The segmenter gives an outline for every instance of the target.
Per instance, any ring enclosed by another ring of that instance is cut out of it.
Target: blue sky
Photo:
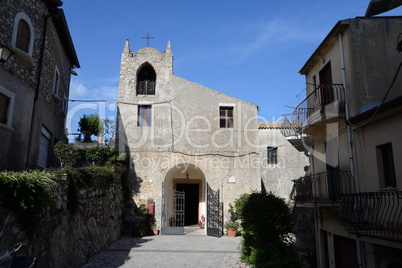
[[[121,55],[126,39],[130,40],[131,50],[136,51],[146,46],[146,40],[141,38],[149,34],[156,39],[150,40],[150,46],[161,51],[165,50],[167,42],[170,41],[174,55],[174,74],[178,76],[221,92],[260,105],[260,115],[268,120],[279,120],[282,114],[290,113],[292,109],[285,106],[296,106],[305,96],[304,77],[297,73],[337,21],[364,15],[370,0],[308,0],[304,1],[294,0],[269,1],[265,0],[232,1],[220,0],[187,1],[181,0],[164,1],[154,0],[144,1],[122,0],[115,1],[93,0],[65,0],[63,7],[81,66],[77,71],[78,76],[73,76],[71,82],[70,99],[92,99],[111,100],[117,99]],[[77,130],[77,122],[82,114],[99,113],[105,118],[115,115],[115,106],[114,102],[98,103],[70,103],[68,124],[69,132]],[[398,8],[384,15],[400,15],[402,8]]]

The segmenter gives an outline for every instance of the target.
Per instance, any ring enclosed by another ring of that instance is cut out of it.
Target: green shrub
[[[59,142],[54,147],[54,151],[55,155],[60,161],[62,167],[65,165],[70,167],[84,156],[84,149],[81,147],[76,145]]]
[[[268,246],[264,248],[254,249],[252,251],[249,259],[250,263],[254,264],[256,268],[301,268],[302,266],[297,253],[292,247],[285,244],[280,241],[275,241],[268,244]]]
[[[109,188],[112,184],[114,180],[114,175],[112,170],[108,168],[104,167],[94,166],[90,166],[86,167],[74,168],[67,170],[67,176],[73,180],[75,185],[78,189],[89,188],[87,187],[95,186],[100,189],[105,189]]]
[[[93,147],[87,147],[85,150],[85,156],[87,160],[91,162],[95,165],[102,166],[106,163],[112,154],[112,152],[110,148],[105,146],[95,146]]]
[[[234,205],[235,203],[234,208],[230,205],[232,204],[228,205],[230,206],[229,212],[232,208],[233,212],[233,217],[235,217],[234,220],[237,220],[242,218],[244,207],[247,202],[249,197],[250,197],[250,194],[246,193],[245,193],[240,196],[240,197],[236,199]]]
[[[280,198],[271,193],[252,193],[248,198],[244,205],[241,216],[243,229],[258,238],[262,246],[276,240],[283,240],[288,234],[292,232],[292,215],[288,206],[283,199]]]
[[[253,193],[249,195],[243,195],[235,201],[236,212],[239,213],[239,217],[242,221],[243,233],[242,235],[243,239],[241,249],[241,261],[253,264],[257,267],[286,267],[288,268],[301,267],[300,261],[297,254],[293,249],[290,242],[289,235],[292,230],[292,215],[290,209],[284,200],[271,193]]]
[[[144,204],[142,204],[136,208],[136,213],[137,215],[141,215],[145,216],[148,215],[149,211],[148,213],[148,209],[146,205]]]
[[[54,190],[56,183],[48,174],[42,171],[20,172],[16,172],[0,171],[0,196],[4,202],[5,206],[16,214],[21,223],[28,234],[33,234],[36,228],[38,222],[46,206],[54,202]]]

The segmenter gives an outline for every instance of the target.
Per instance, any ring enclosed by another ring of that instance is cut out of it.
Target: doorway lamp
[[[0,44],[0,62],[6,62],[12,53],[12,52],[6,45]]]

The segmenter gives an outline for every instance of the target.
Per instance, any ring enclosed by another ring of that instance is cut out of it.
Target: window
[[[234,123],[233,114],[233,107],[220,107],[220,128],[233,128],[233,121]]]
[[[0,124],[10,127],[12,122],[14,104],[15,98],[15,94],[5,88],[1,86],[0,87]]]
[[[392,146],[392,143],[386,143],[388,144],[381,145],[376,147],[377,154],[378,172],[379,172],[380,186],[382,188],[397,188],[394,162]]]
[[[29,49],[30,33],[30,31],[28,23],[24,20],[21,19],[18,23],[18,27],[16,43],[15,46],[20,49],[28,53]]]
[[[270,164],[277,164],[277,147],[268,147],[267,150],[267,163]]]
[[[332,103],[335,99],[334,90],[332,86],[333,82],[332,81],[332,74],[331,63],[330,61],[320,70],[319,74],[320,86],[320,98],[321,104],[325,106],[326,105]]]
[[[152,106],[150,105],[139,105],[138,108],[138,126],[151,126],[152,112]]]
[[[57,96],[59,92],[60,82],[60,74],[58,69],[56,65],[55,69],[53,85],[53,94]]]
[[[155,95],[156,78],[156,74],[153,68],[149,63],[145,63],[140,69],[137,75],[137,95]]]
[[[43,168],[46,168],[47,166],[49,149],[51,136],[50,132],[45,128],[43,126],[41,132],[39,148],[38,165],[39,166]]]
[[[67,114],[68,110],[68,100],[66,96],[63,97],[62,108],[62,112],[65,116]]]
[[[10,99],[10,98],[5,95],[1,93],[0,94],[0,123],[3,124],[7,124],[7,116],[9,107]]]
[[[33,47],[34,33],[32,24],[29,18],[25,13],[21,12],[19,12],[15,17],[14,21],[12,41],[12,45],[24,52],[30,55],[32,55]]]

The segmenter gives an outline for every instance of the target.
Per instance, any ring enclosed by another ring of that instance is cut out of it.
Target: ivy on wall
[[[0,171],[0,197],[6,207],[16,213],[17,217],[18,217],[27,233],[32,234],[36,227],[39,219],[45,207],[54,202],[54,188],[56,187],[56,183],[53,178],[43,171],[28,171],[20,172]]]
[[[8,171],[0,171],[0,200],[3,202],[4,206],[14,212],[28,234],[33,234],[46,207],[55,203],[55,196],[58,180],[67,178],[69,182],[69,186],[67,196],[68,201],[67,208],[74,214],[77,210],[80,204],[79,195],[79,190],[93,188],[103,190],[109,189],[113,184],[116,177],[115,174],[120,174],[124,188],[127,165],[125,155],[120,155],[107,147],[93,147],[89,150],[75,145],[59,143],[55,147],[55,153],[61,161],[65,163],[64,168],[55,170],[14,172]],[[99,165],[95,165],[73,168],[73,164],[85,157],[93,163]]]

